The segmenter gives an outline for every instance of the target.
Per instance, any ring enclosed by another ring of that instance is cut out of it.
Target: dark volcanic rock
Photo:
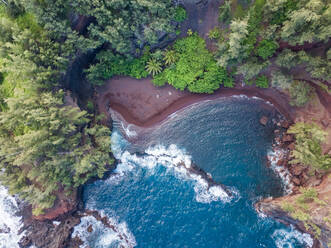
[[[287,120],[285,120],[281,122],[281,127],[287,129],[289,128],[290,124]]]
[[[307,231],[303,223],[304,222],[299,221],[295,219],[290,216],[278,206],[272,203],[273,199],[271,197],[270,199],[266,199],[262,201],[255,204],[255,208],[258,212],[263,213],[273,218],[286,225],[292,225],[297,229],[303,232],[307,233]],[[314,238],[314,242],[312,248],[319,248],[320,246],[320,241]]]
[[[56,226],[53,225],[51,221],[41,221],[33,220],[26,228],[26,236],[21,239],[20,243],[21,247],[28,247],[32,244],[37,247],[58,248],[62,248],[67,247],[67,243],[70,239],[74,226],[80,223],[80,217],[68,215],[64,217],[60,224]]]
[[[293,142],[291,143],[286,147],[290,150],[294,150],[295,148],[295,143]]]
[[[301,180],[297,177],[293,177],[292,180],[293,184],[297,186],[300,186],[301,184]]]
[[[266,125],[268,121],[268,117],[264,116],[262,118],[261,116],[260,123],[265,126]]]
[[[291,135],[287,135],[289,134],[285,135],[282,137],[282,141],[285,142],[292,142],[293,140],[293,136]]]
[[[0,227],[0,233],[9,233],[10,231],[10,229],[5,223],[4,226]]]
[[[89,225],[87,229],[87,230],[89,233],[93,232],[93,228],[92,225]]]
[[[292,175],[297,176],[301,175],[305,169],[305,168],[300,165],[295,165],[291,167],[290,171]]]

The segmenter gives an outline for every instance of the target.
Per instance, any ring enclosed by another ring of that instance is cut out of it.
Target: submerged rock
[[[262,116],[260,120],[260,123],[265,126],[267,123],[269,119],[267,118],[269,117],[263,116]]]

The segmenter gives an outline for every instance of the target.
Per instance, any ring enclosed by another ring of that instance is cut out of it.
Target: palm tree
[[[170,65],[176,62],[177,60],[177,56],[176,51],[172,50],[165,50],[164,56],[164,60],[166,65]]]
[[[155,59],[150,59],[147,63],[146,67],[145,67],[147,72],[153,75],[154,76],[162,71],[162,66],[160,62]]]

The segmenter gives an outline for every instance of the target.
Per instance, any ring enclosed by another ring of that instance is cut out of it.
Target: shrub
[[[296,81],[298,80],[294,81],[293,82],[290,87],[289,90],[291,97],[291,99],[290,104],[294,106],[303,106],[311,99],[313,91],[313,88],[307,83],[303,81]]]
[[[182,22],[187,18],[187,14],[186,10],[182,7],[180,7],[180,6],[176,8],[175,13],[174,20],[177,22]]]
[[[269,87],[269,83],[267,77],[264,75],[257,77],[255,81],[256,86],[262,88],[267,88]]]
[[[246,81],[250,80],[259,74],[260,74],[261,71],[270,65],[270,63],[271,62],[267,61],[263,63],[259,63],[256,59],[251,59],[253,60],[250,60],[244,64],[238,67],[236,74],[242,74],[244,77]]]
[[[231,2],[230,0],[226,0],[223,5],[222,4],[219,8],[219,19],[218,17],[219,22],[228,23],[230,21],[231,17]]]
[[[208,36],[209,39],[219,39],[221,37],[221,33],[218,27],[215,27],[209,31]]]
[[[142,57],[138,58],[127,58],[123,56],[119,55],[115,55],[110,51],[103,51],[96,55],[96,59],[97,63],[91,66],[86,70],[88,79],[92,84],[96,85],[100,85],[104,84],[104,81],[116,75],[130,76],[138,79],[143,78],[148,76],[148,72],[145,69],[147,62],[150,58],[150,54],[147,50]]]
[[[284,49],[277,57],[276,62],[277,65],[281,67],[286,67],[284,68],[290,69],[295,66],[299,64],[300,64],[300,60],[298,54],[288,49]]]
[[[293,204],[287,202],[283,202],[281,206],[281,208],[285,211],[289,213],[293,213],[295,210],[294,206],[293,205]]]
[[[282,89],[288,89],[291,85],[293,83],[293,79],[291,75],[284,74],[280,71],[276,70],[278,71],[273,71],[271,75],[271,83],[273,87],[278,87]]]
[[[295,145],[295,149],[292,151],[291,156],[294,159],[290,162],[293,164],[299,163],[309,167],[315,170],[326,170],[331,168],[331,157],[328,155],[324,155],[322,152],[321,144],[325,142],[327,133],[315,124],[311,124],[299,122],[290,127],[287,132],[295,135],[296,140]],[[311,191],[306,194],[311,196]]]
[[[147,72],[154,76],[162,71],[162,66],[160,62],[153,58],[151,59],[147,62],[146,69]]]
[[[176,51],[172,50],[165,50],[164,54],[164,58],[163,59],[165,63],[165,65],[170,65],[176,62],[178,58],[177,53],[176,55]]]
[[[176,88],[182,90],[187,89],[192,92],[201,93],[211,93],[219,88],[220,84],[224,83],[229,87],[233,86],[232,78],[228,76],[227,71],[223,68],[218,66],[211,53],[206,48],[205,41],[195,33],[187,37],[176,41],[172,49],[177,55],[177,60],[162,71],[162,72],[153,78],[153,83],[158,86],[163,85],[167,82]]]
[[[278,43],[275,42],[271,40],[262,40],[259,44],[257,48],[257,55],[264,59],[266,59],[270,57],[274,54],[276,50],[279,47]]]

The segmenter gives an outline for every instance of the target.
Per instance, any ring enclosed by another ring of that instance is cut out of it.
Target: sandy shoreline
[[[97,99],[98,108],[101,113],[105,114],[109,121],[110,115],[110,109],[118,114],[123,118],[125,122],[144,128],[156,125],[166,119],[170,115],[175,112],[192,104],[206,100],[210,100],[237,95],[244,95],[248,97],[258,97],[273,104],[276,109],[290,121],[292,121],[295,114],[292,107],[288,104],[287,96],[271,88],[265,89],[260,89],[248,86],[232,88],[221,88],[211,95],[205,94],[193,94],[186,91],[179,91],[168,85],[163,87],[158,88],[153,86],[149,79],[138,80],[127,77],[116,77],[109,81],[103,86],[97,89],[98,94]]]

